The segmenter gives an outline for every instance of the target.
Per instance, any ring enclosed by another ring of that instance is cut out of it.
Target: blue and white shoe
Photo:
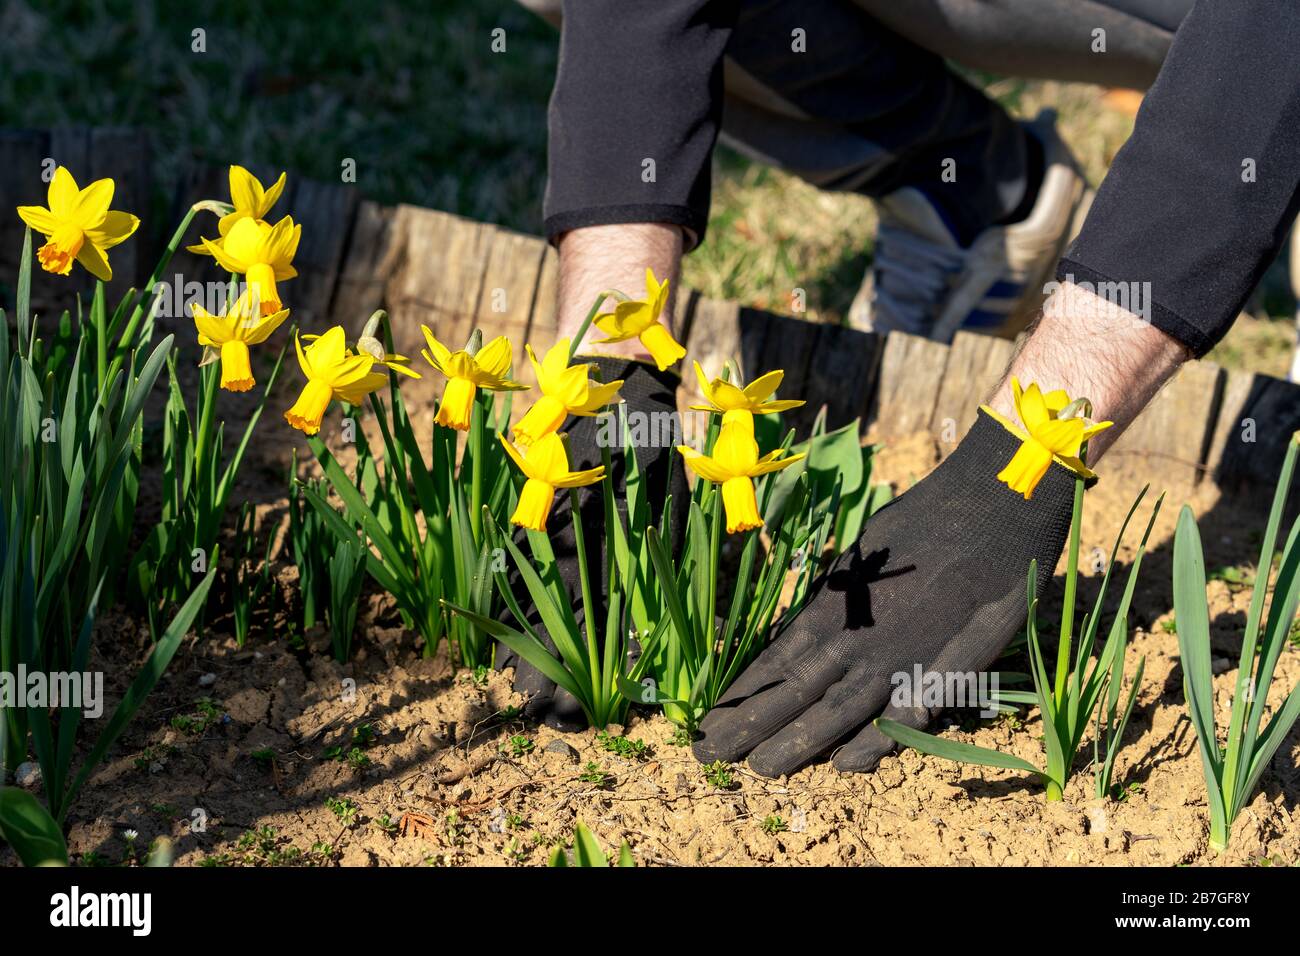
[[[989,227],[967,248],[960,247],[927,196],[915,188],[903,188],[877,201],[880,218],[874,262],[850,310],[850,325],[878,332],[898,330],[946,342],[962,329],[1012,338],[1024,329],[1044,300],[1044,286],[1053,279],[1055,267],[1072,233],[1085,198],[1086,184],[1069,150],[1056,133],[1053,116],[1044,115],[1031,127],[1044,145],[1045,171],[1036,202],[1027,218],[1015,224]]]

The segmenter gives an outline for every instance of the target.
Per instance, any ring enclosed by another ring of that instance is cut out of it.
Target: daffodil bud
[[[472,332],[466,344],[464,351],[471,356],[476,356],[481,349],[483,344],[483,334],[481,328],[475,328]]]
[[[368,354],[377,360],[381,362],[385,361],[387,354],[381,342],[372,336],[364,335],[356,343],[358,352]]]

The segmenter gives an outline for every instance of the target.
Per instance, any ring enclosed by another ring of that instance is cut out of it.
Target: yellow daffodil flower
[[[69,170],[61,166],[56,169],[47,191],[48,206],[19,206],[16,211],[25,224],[46,237],[47,241],[38,251],[38,261],[45,271],[60,275],[70,274],[73,262],[78,262],[97,279],[108,282],[113,275],[105,252],[133,234],[139,226],[139,219],[131,214],[109,209],[116,186],[112,179],[100,179],[81,190]]]
[[[474,355],[465,350],[451,351],[439,342],[427,326],[421,326],[428,347],[421,353],[433,368],[449,379],[434,421],[438,424],[462,431],[469,430],[474,401],[479,387],[492,391],[526,390],[527,386],[505,377],[511,366],[511,345],[505,337],[499,336],[487,343]]]
[[[785,467],[803,458],[804,453],[782,458],[783,451],[779,449],[760,458],[753,434],[752,415],[743,413],[721,428],[711,456],[707,456],[686,445],[677,446],[686,464],[701,478],[721,485],[728,533],[735,533],[761,527],[763,522],[758,512],[753,478]]]
[[[268,189],[264,189],[260,180],[245,168],[238,165],[232,165],[229,170],[229,185],[233,211],[221,217],[218,226],[220,239],[212,241],[219,245],[237,221],[246,218],[263,221],[283,193],[286,182],[286,174],[282,172],[276,182]],[[187,247],[188,251],[199,254],[211,254],[205,244],[200,244]]]
[[[642,300],[631,300],[617,303],[614,312],[598,315],[593,323],[608,336],[594,344],[609,344],[637,338],[650,353],[660,370],[665,370],[685,356],[686,352],[660,320],[668,295],[668,281],[659,284],[651,269],[646,269],[646,298]]]
[[[250,293],[246,290],[221,316],[213,315],[196,302],[192,307],[200,345],[220,350],[221,370],[220,387],[236,392],[249,391],[255,383],[250,364],[249,346],[263,342],[288,316],[289,310],[283,309],[268,316],[258,315]]]
[[[777,370],[764,374],[747,386],[728,382],[721,378],[708,379],[697,360],[694,367],[701,390],[709,404],[690,406],[695,410],[722,414],[724,424],[746,415],[767,414],[785,411],[802,406],[806,403],[801,400],[768,400],[781,384],[784,376],[783,370]]]
[[[570,340],[565,337],[554,344],[540,363],[530,345],[525,346],[542,394],[513,428],[516,441],[523,445],[531,444],[547,434],[557,431],[568,415],[590,417],[615,400],[624,380],[602,383],[589,379],[592,364],[568,365]]]
[[[1089,424],[1081,417],[1059,418],[1059,413],[1071,403],[1065,390],[1055,390],[1044,394],[1035,382],[1022,390],[1019,380],[1013,377],[1011,382],[1016,411],[1024,426],[1023,431],[990,409],[985,409],[1022,440],[1022,444],[1006,467],[996,477],[1028,500],[1054,460],[1085,478],[1096,477],[1079,458],[1083,442],[1114,424],[1109,421]]]
[[[551,432],[542,437],[522,452],[502,436],[498,436],[507,452],[527,479],[520,495],[517,507],[510,520],[515,524],[530,530],[544,531],[553,502],[555,489],[576,487],[593,484],[604,477],[604,466],[577,472],[570,471],[566,447],[560,433]]]
[[[308,381],[297,401],[284,415],[291,426],[309,435],[316,434],[331,400],[336,398],[354,405],[360,403],[365,396],[386,384],[389,378],[383,372],[374,372],[375,360],[371,355],[356,355],[347,348],[344,330],[341,326],[335,326],[312,342],[305,350],[299,339],[294,340],[300,366]]]
[[[374,359],[376,367],[384,366],[403,376],[419,380],[423,377],[420,373],[409,367],[410,360],[407,356],[387,352],[379,341],[371,337],[364,336],[357,341],[355,347],[348,345],[348,355],[368,355]],[[317,334],[302,335],[302,340],[310,342],[321,337]]]
[[[298,275],[292,263],[301,235],[301,225],[295,225],[291,217],[285,217],[273,226],[265,222],[250,218],[242,218],[235,222],[220,243],[203,238],[203,245],[226,271],[244,275],[247,283],[256,292],[262,315],[274,313],[283,307],[276,285],[277,280],[285,280]]]

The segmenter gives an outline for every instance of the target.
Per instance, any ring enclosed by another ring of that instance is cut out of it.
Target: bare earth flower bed
[[[1204,783],[1193,730],[1186,716],[1170,592],[1172,538],[1178,505],[1187,498],[1200,519],[1211,571],[1253,561],[1259,517],[1223,500],[1208,484],[1194,492],[1174,488],[1157,524],[1133,605],[1131,667],[1145,653],[1146,674],[1114,778],[1128,793],[1121,802],[1095,803],[1090,773],[1076,773],[1061,803],[1044,803],[1039,785],[1014,772],[968,767],[909,751],[885,759],[873,775],[842,775],[823,763],[771,782],[738,765],[710,770],[698,764],[666,718],[634,710],[623,732],[563,734],[519,721],[508,673],[451,671],[444,656],[421,660],[414,635],[402,629],[387,597],[364,594],[357,654],[347,667],[330,660],[324,634],[309,635],[296,649],[285,638],[287,616],[258,628],[244,650],[237,649],[224,617],[184,646],[156,691],[85,791],[70,820],[69,849],[78,863],[119,863],[132,849],[122,832],[136,830],[135,849],[162,835],[175,840],[176,864],[542,865],[581,819],[608,850],[626,839],[639,864],[1130,865],[1293,863],[1299,858],[1300,741],[1293,730],[1237,824],[1228,853],[1210,853]],[[1082,552],[1106,551],[1150,464],[1116,455],[1088,497]],[[1235,675],[1236,647],[1249,597],[1228,572],[1209,584],[1216,696],[1223,720]],[[958,715],[946,732],[954,738],[1040,760],[1039,715],[983,721]],[[930,435],[893,442],[877,459],[875,476],[901,491],[938,461]],[[108,616],[95,646],[121,649],[122,659],[97,662],[110,675],[132,674],[145,637],[128,617]],[[1300,679],[1300,651],[1292,644],[1278,665],[1282,687]],[[1060,609],[1055,592],[1040,613],[1051,621]],[[291,590],[294,568],[282,563],[279,584]],[[260,515],[284,514],[282,501],[258,508]],[[6,847],[0,865],[16,862]],[[195,809],[206,826],[192,827]]]

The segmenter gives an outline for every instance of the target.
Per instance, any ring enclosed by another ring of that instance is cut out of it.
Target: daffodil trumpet
[[[728,533],[738,533],[762,527],[763,521],[758,512],[753,478],[785,468],[805,457],[803,453],[784,457],[782,448],[761,457],[754,437],[752,416],[747,413],[721,427],[711,455],[705,455],[685,444],[677,447],[688,468],[701,478],[720,486]]]
[[[263,343],[287,317],[290,310],[284,309],[270,315],[264,315],[258,310],[250,292],[246,290],[219,316],[212,315],[198,303],[193,304],[192,309],[198,333],[199,344],[219,351],[221,370],[220,387],[232,391],[241,392],[250,390],[255,383],[250,363],[249,346]]]
[[[569,365],[570,341],[563,337],[553,345],[540,362],[530,346],[525,347],[542,395],[512,428],[516,441],[522,445],[530,444],[559,429],[568,416],[591,417],[616,399],[623,380],[603,383],[590,379],[590,373],[596,366],[588,364]]]

